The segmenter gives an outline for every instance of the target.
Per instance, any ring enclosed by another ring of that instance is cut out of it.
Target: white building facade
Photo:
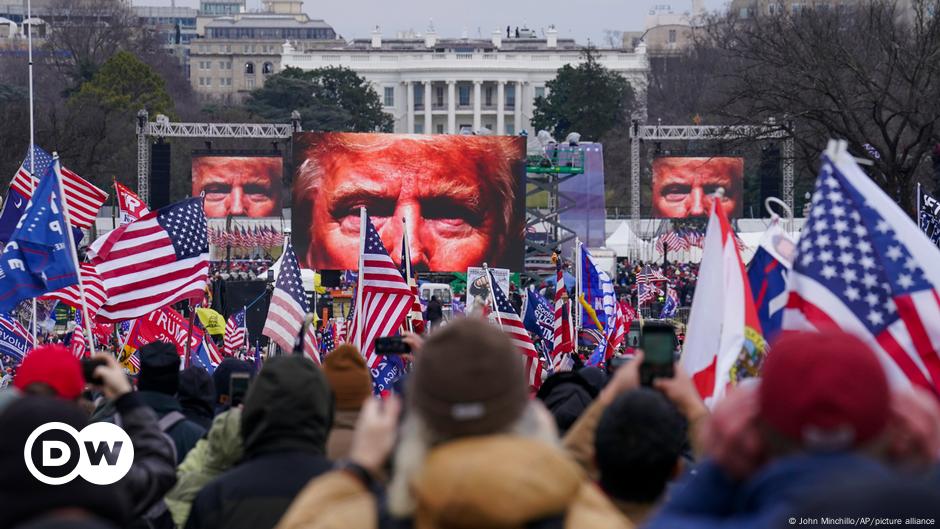
[[[558,69],[567,64],[577,64],[582,60],[581,47],[570,39],[559,39],[553,27],[546,30],[544,38],[535,38],[531,31],[525,30],[513,34],[508,27],[505,34],[495,31],[490,39],[438,39],[432,31],[425,35],[383,40],[377,30],[370,39],[357,39],[343,46],[330,49],[300,49],[289,43],[284,44],[280,63],[282,68],[290,66],[307,70],[331,66],[349,67],[372,84],[382,100],[385,110],[394,117],[394,132],[403,133],[455,134],[465,129],[478,130],[485,128],[497,134],[517,134],[524,130],[532,134],[531,121],[536,97],[547,96],[546,82],[555,78]],[[645,94],[648,69],[645,47],[640,45],[636,50],[604,49],[597,51],[598,63],[625,76],[639,94]]]

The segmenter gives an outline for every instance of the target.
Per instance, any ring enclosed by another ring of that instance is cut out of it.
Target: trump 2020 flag
[[[68,227],[59,190],[60,167],[57,160],[50,165],[45,176],[41,179],[0,258],[0,312],[8,312],[22,300],[76,284],[79,278],[73,250],[66,231]]]
[[[526,289],[527,295],[524,312],[523,323],[525,327],[528,331],[537,335],[540,339],[540,353],[550,358],[553,345],[554,331],[554,311],[551,304],[547,300],[532,289]]]
[[[841,142],[831,141],[824,156],[812,201],[811,214],[802,231],[790,281],[790,292],[783,319],[783,329],[812,330],[836,327],[859,336],[876,351],[893,384],[920,386],[936,394],[940,375],[940,300],[937,287],[940,283],[940,251],[894,201],[863,173]]]
[[[732,228],[722,208],[713,207],[707,228],[701,265],[688,323],[681,362],[684,369],[689,373],[701,396],[709,406],[713,406],[724,396],[727,386],[749,376],[757,375],[766,350],[765,343],[744,267]]]
[[[748,266],[748,279],[763,333],[767,341],[771,342],[781,330],[784,308],[787,301],[787,278],[796,249],[794,242],[780,226],[779,219],[775,218],[764,234],[755,253]]]

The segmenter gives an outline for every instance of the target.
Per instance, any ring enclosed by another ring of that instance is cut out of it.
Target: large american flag
[[[858,335],[876,350],[894,382],[911,383],[936,393],[940,379],[940,298],[936,287],[940,284],[940,252],[917,228],[907,215],[864,174],[845,150],[831,147],[823,161],[813,197],[811,214],[801,234],[798,253],[790,277],[790,294],[784,314],[783,329],[815,330],[835,326]]]
[[[63,178],[62,183],[69,210],[71,225],[86,229],[91,227],[102,205],[107,200],[108,194],[63,166],[61,172]],[[34,157],[37,171],[35,171],[31,182],[29,171],[30,163],[29,152],[19,169],[11,182],[11,187],[28,200],[32,195],[32,191],[38,184],[39,178],[45,175],[48,168],[52,161],[51,155],[38,147],[34,147]]]
[[[567,306],[565,301],[566,295],[566,289],[564,279],[563,259],[557,253],[554,257],[556,268],[556,284],[554,300],[553,341],[551,356],[554,369],[559,370],[565,359],[572,351],[573,347],[570,324],[570,311],[566,311]]]
[[[83,286],[90,319],[94,319],[101,307],[105,303],[107,296],[103,282],[94,265],[86,262],[80,265],[80,275]],[[81,310],[81,294],[78,284],[40,296],[40,299],[54,299]]]
[[[224,333],[223,344],[223,350],[226,356],[233,356],[241,349],[247,345],[248,340],[246,328],[246,309],[243,308],[230,316],[227,321]]]
[[[291,242],[288,242],[285,252],[282,257],[281,266],[269,307],[267,318],[262,333],[270,338],[281,347],[283,351],[293,351],[299,334],[303,325],[308,308],[305,292],[303,288],[299,265]]]
[[[495,303],[495,310],[492,314],[502,329],[508,336],[525,358],[527,378],[531,388],[538,389],[541,384],[542,367],[539,361],[539,355],[519,315],[511,305],[506,295],[502,290],[491,270],[488,270],[490,285]]]
[[[195,197],[156,210],[133,222],[122,226],[96,241],[89,247],[88,255],[104,283],[107,299],[97,315],[100,322],[115,322],[144,316],[154,310],[184,299],[202,299],[207,282],[209,256],[206,219],[201,198]]]
[[[69,350],[75,357],[80,359],[88,356],[86,336],[83,330],[83,324],[80,311],[76,311],[74,318],[75,324],[69,346]]]
[[[381,359],[380,355],[375,354],[375,342],[376,338],[394,335],[402,325],[409,310],[413,304],[414,294],[391,259],[377,231],[368,216],[364,215],[366,225],[365,242],[361,256],[359,275],[361,294],[359,310],[355,312],[348,336],[357,343],[370,369],[377,369]]]
[[[317,365],[321,365],[321,358],[320,347],[316,335],[316,326],[312,321],[307,327],[303,341],[303,354],[314,361]]]

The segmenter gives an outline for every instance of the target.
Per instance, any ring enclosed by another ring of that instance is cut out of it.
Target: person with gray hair
[[[399,427],[400,402],[393,397],[384,401],[369,400],[363,408],[354,435],[349,459],[337,463],[335,470],[310,482],[281,519],[277,529],[336,527],[371,529],[382,527],[454,527],[477,528],[553,527],[609,529],[632,527],[561,448],[552,418],[539,401],[529,399],[522,356],[506,335],[481,320],[466,317],[436,331],[416,353],[415,368],[407,384],[408,413]],[[387,492],[379,484],[390,456],[393,463]]]
[[[522,263],[525,216],[522,183],[524,176],[524,143],[522,138],[499,136],[404,135],[341,133],[308,133],[295,138],[295,176],[293,188],[292,233],[294,247],[302,267],[329,270],[356,269],[359,250],[359,209],[366,207],[394,261],[400,259],[404,218],[407,222],[412,263],[417,270],[458,271],[487,262],[490,266],[518,268]]]

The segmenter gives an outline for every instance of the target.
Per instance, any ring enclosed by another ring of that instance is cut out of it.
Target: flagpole
[[[410,240],[408,236],[408,225],[406,217],[402,217],[403,229],[403,241],[404,247],[403,251],[405,258],[405,262],[404,264],[406,272],[406,276],[405,280],[410,290],[411,286],[411,279],[412,275],[410,249]],[[413,328],[413,324],[411,316],[411,311],[409,308],[409,312],[406,317],[407,327],[409,332],[414,332]]]
[[[357,295],[354,319],[354,323],[356,323],[356,346],[361,352],[362,348],[362,341],[363,329],[362,320],[362,301],[363,279],[363,259],[365,244],[366,232],[367,212],[365,207],[360,207],[360,231],[358,268]]]
[[[582,265],[581,244],[580,239],[576,236],[575,243],[575,267],[576,293],[575,303],[571,306],[575,312],[575,317],[574,322],[576,329],[581,327],[582,321],[582,313],[580,307],[580,302],[582,294]]]
[[[501,330],[503,329],[503,325],[501,321],[500,312],[497,304],[495,298],[495,286],[492,280],[491,276],[490,271],[486,262],[484,262],[483,267],[487,280],[489,287],[489,300],[492,304],[496,318]]]
[[[32,43],[32,36],[34,25],[31,14],[31,0],[27,0],[27,20],[29,23],[27,36],[28,38],[28,74],[30,142],[29,156],[30,160],[30,182],[31,196],[36,187],[35,172],[35,137],[34,114],[33,64]],[[37,344],[37,301],[35,297],[32,300],[32,333],[33,343]]]
[[[919,230],[923,232],[923,229],[921,219],[922,197],[921,188],[921,184],[919,181],[917,184],[917,221]]]
[[[82,312],[83,316],[83,323],[92,355],[96,354],[95,346],[91,331],[91,320],[88,313],[85,291],[81,275],[81,268],[78,259],[77,249],[71,227],[70,210],[61,177],[61,166],[59,160],[58,154],[53,152],[53,175],[56,180],[57,188],[63,207],[63,214],[66,226],[63,228],[67,235],[71,250],[71,255],[76,271],[78,281]],[[34,319],[35,317],[35,297],[34,299]]]

